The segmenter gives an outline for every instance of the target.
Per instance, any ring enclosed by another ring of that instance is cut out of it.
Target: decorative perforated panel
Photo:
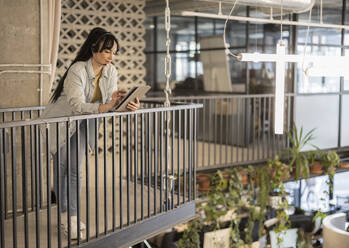
[[[136,85],[145,84],[144,78],[145,74],[145,55],[143,51],[145,47],[145,42],[143,38],[145,31],[143,24],[145,17],[144,9],[145,5],[145,0],[62,0],[62,18],[58,59],[57,66],[57,81],[62,76],[69,65],[76,55],[77,51],[80,47],[91,29],[98,26],[106,29],[116,35],[120,44],[120,50],[114,61],[114,63],[119,73],[118,86],[128,89]]]

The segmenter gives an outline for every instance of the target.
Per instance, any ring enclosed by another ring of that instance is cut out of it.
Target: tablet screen
[[[127,94],[120,102],[114,109],[116,109],[120,107],[123,103],[127,101],[127,100],[137,88],[138,87],[135,87],[131,89]]]
[[[117,106],[112,109],[112,111],[118,111],[122,112],[127,111],[127,106],[130,101],[135,101],[136,98],[143,98],[147,92],[148,92],[151,87],[149,86],[137,86],[133,88],[132,88],[121,101]]]

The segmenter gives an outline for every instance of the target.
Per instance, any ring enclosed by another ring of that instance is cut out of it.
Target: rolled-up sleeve
[[[86,103],[85,89],[86,85],[87,82],[83,82],[83,80],[82,76],[78,75],[74,70],[69,70],[69,71],[65,80],[64,85],[64,90],[67,96],[68,103],[70,104],[72,108],[74,113],[79,114],[98,113],[99,103]]]

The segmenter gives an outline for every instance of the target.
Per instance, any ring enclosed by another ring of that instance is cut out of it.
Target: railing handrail
[[[17,107],[9,108],[4,108],[0,109],[0,113],[15,112],[27,111],[31,111],[44,110],[45,108],[45,106],[31,106],[27,107],[21,107],[15,108]]]
[[[176,106],[165,107],[161,107],[142,109],[132,112],[115,112],[95,114],[82,115],[78,115],[66,117],[58,117],[42,119],[13,121],[3,122],[5,123],[0,123],[0,128],[4,128],[17,127],[42,124],[47,124],[61,122],[70,122],[80,120],[99,118],[117,116],[125,116],[130,115],[150,113],[161,112],[190,109],[195,109],[202,108],[204,104],[185,103],[181,104],[177,104]]]
[[[174,96],[170,97],[171,100],[184,99],[192,100],[195,99],[220,99],[239,98],[257,98],[274,97],[274,94],[247,94],[249,95],[241,94],[221,94],[219,95],[194,95],[178,96]],[[147,97],[146,101],[147,100],[151,100],[149,101],[156,100],[161,100],[166,98],[164,97],[160,96],[162,97]],[[293,96],[296,94],[292,93],[285,93],[285,96]]]
[[[251,94],[247,95],[233,94],[222,94],[218,95],[195,95],[177,96],[173,96],[169,98],[172,100],[181,99],[185,99],[187,98],[188,100],[195,99],[215,99],[232,98],[236,97],[237,98],[250,98],[255,97],[259,98],[268,97],[274,97],[274,94]],[[29,111],[44,110],[46,106],[28,106],[30,107],[8,108],[0,108],[0,113],[12,112]],[[153,102],[160,103],[161,99],[162,100],[166,98],[162,96],[157,96],[159,97],[148,97],[144,99],[141,100],[141,102],[147,102],[145,103]],[[295,96],[295,94],[293,93],[285,93],[285,96]],[[171,104],[175,104],[177,103],[171,102]]]

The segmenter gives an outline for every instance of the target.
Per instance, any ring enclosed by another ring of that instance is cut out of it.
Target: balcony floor
[[[104,189],[102,184],[99,187],[98,213],[99,219],[98,223],[99,231],[98,229],[99,237],[104,235],[105,229],[104,195]],[[96,237],[96,221],[95,190],[90,190],[90,222],[89,239],[92,239]],[[47,240],[47,216],[47,208],[41,210],[39,215],[40,223],[39,227],[40,237],[40,247],[48,247]],[[51,247],[58,247],[57,208],[56,204],[51,206]],[[28,215],[28,228],[29,232],[28,237],[29,243],[29,247],[36,247],[36,213],[31,211]],[[12,218],[5,221],[5,247],[9,248],[13,247],[13,222]],[[17,217],[17,247],[25,247],[24,240],[24,215],[22,215]],[[112,197],[111,188],[108,188],[107,221],[107,231],[112,231],[113,218]],[[81,219],[86,225],[86,188],[83,187],[81,194]],[[133,197],[135,196],[134,191],[133,182],[130,183],[130,191],[130,223],[134,223],[135,217]],[[119,194],[117,192],[115,203],[116,201],[115,218],[115,227],[120,229],[120,205]],[[136,213],[138,222],[141,218],[141,185],[137,183],[137,208]],[[123,195],[123,225],[127,224],[127,198],[125,192]],[[145,186],[144,191],[144,217],[146,218],[148,214],[148,187]],[[150,201],[151,215],[154,215],[154,189],[150,187]],[[67,246],[67,235],[63,234],[65,230],[61,229],[62,244],[63,248]],[[160,208],[159,203],[160,191],[156,190],[157,204],[157,212]],[[83,241],[86,240],[87,234],[85,229]],[[124,190],[126,187],[126,180],[124,180],[123,184]],[[119,192],[119,185],[115,191]],[[72,244],[76,244],[76,241],[72,241]]]

